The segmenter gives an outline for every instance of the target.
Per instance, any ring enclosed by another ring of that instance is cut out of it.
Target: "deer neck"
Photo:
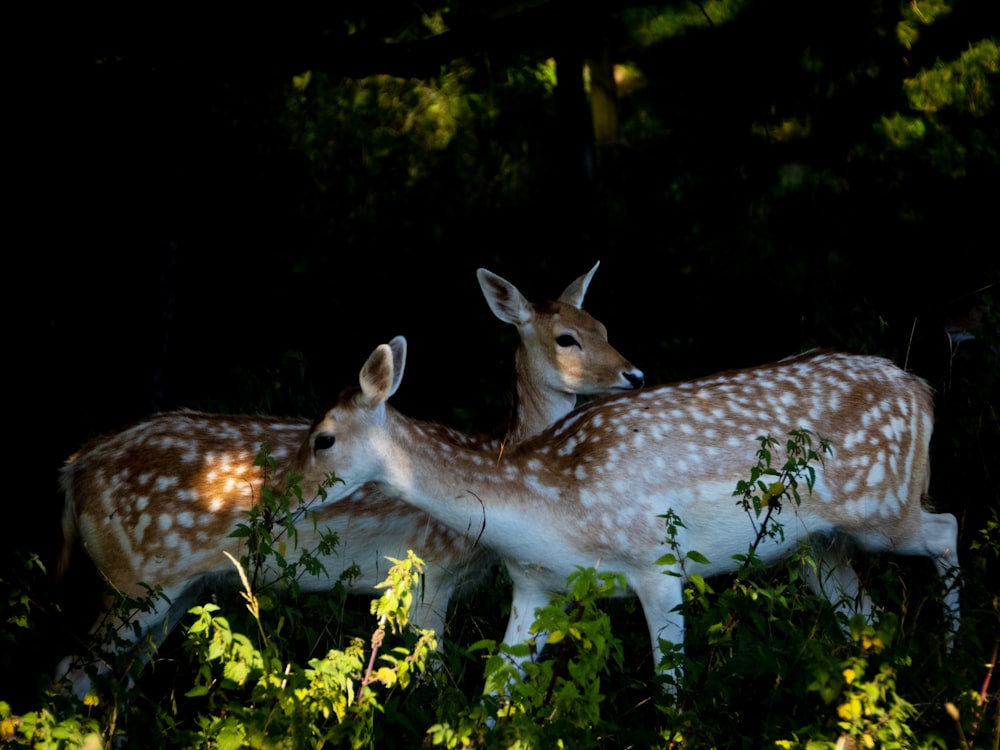
[[[375,480],[382,492],[423,511],[459,533],[477,537],[488,511],[491,521],[490,535],[503,532],[499,527],[508,516],[515,516],[531,502],[509,489],[517,486],[523,474],[522,462],[518,456],[498,461],[494,450],[481,450],[455,437],[446,427],[411,419],[390,409],[385,434],[390,437],[380,443],[376,451],[379,457]]]
[[[575,393],[557,390],[543,381],[544,373],[535,373],[519,347],[515,361],[516,374],[515,401],[512,419],[507,432],[507,443],[513,445],[524,441],[538,434],[570,412],[576,405],[577,397]]]

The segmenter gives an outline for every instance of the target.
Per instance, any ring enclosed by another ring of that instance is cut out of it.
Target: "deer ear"
[[[524,297],[517,288],[501,277],[481,267],[477,272],[477,277],[487,302],[496,317],[502,321],[513,325],[519,328],[531,322],[533,315],[531,304]]]
[[[388,344],[391,350],[393,363],[393,375],[392,384],[389,393],[390,398],[398,389],[404,373],[407,351],[407,342],[404,336],[396,336]]]
[[[396,392],[401,381],[405,365],[406,347],[406,339],[400,336],[395,338],[388,344],[379,345],[368,358],[359,375],[359,382],[363,393],[372,407],[383,403]]]
[[[598,260],[590,271],[577,279],[568,286],[559,297],[558,301],[571,305],[579,309],[582,307],[583,301],[590,282],[593,276],[600,264]]]

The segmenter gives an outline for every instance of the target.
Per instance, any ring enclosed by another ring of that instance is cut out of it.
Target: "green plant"
[[[234,560],[244,586],[242,594],[253,619],[259,625],[259,646],[243,633],[234,632],[215,604],[193,608],[197,620],[188,628],[189,644],[201,666],[195,683],[185,696],[202,700],[203,710],[198,719],[200,742],[221,747],[320,747],[330,744],[360,748],[371,742],[373,716],[382,708],[375,686],[407,688],[414,674],[426,670],[428,656],[437,645],[432,631],[421,632],[417,645],[411,650],[399,645],[386,654],[379,654],[388,627],[397,634],[406,628],[408,607],[424,564],[411,553],[406,561],[395,560],[381,598],[372,603],[372,613],[379,619],[366,665],[362,639],[354,638],[345,650],[330,650],[323,658],[311,658],[305,668],[293,662],[268,635],[260,616],[260,604],[241,565]],[[376,657],[385,663],[376,668]]]
[[[239,524],[230,536],[246,539],[246,551],[241,557],[241,564],[248,572],[250,588],[259,595],[262,587],[277,587],[288,590],[295,596],[299,594],[298,579],[304,575],[327,575],[320,557],[331,555],[338,541],[335,533],[326,532],[320,533],[315,549],[300,549],[299,544],[299,523],[311,523],[316,530],[316,517],[310,512],[313,507],[326,501],[328,489],[340,480],[332,475],[319,484],[316,495],[311,498],[303,497],[300,485],[301,477],[291,476],[285,477],[283,487],[275,488],[270,480],[276,475],[277,466],[269,444],[263,443],[254,463],[263,473],[260,502],[253,505],[247,513],[247,521]],[[293,560],[289,559],[289,551],[296,553]],[[265,607],[270,605],[269,599],[263,603]]]
[[[45,708],[19,716],[14,715],[9,704],[0,700],[0,742],[6,746],[31,747],[41,750],[68,750],[73,747],[83,750],[98,750],[104,746],[101,736],[99,722],[94,717],[70,715],[58,717],[50,708]]]
[[[622,576],[581,567],[569,579],[567,593],[554,597],[549,605],[538,610],[531,633],[546,632],[550,658],[526,661],[523,676],[509,657],[523,655],[533,649],[532,644],[507,645],[485,640],[473,645],[471,650],[491,652],[485,666],[486,694],[455,717],[444,717],[428,729],[430,742],[450,749],[469,747],[540,747],[555,742],[557,746],[584,748],[599,746],[597,729],[602,723],[600,706],[603,701],[601,678],[610,659],[622,667],[621,642],[612,634],[610,618],[598,608],[598,599],[611,596],[626,585]]]
[[[855,647],[833,668],[814,671],[807,689],[818,694],[829,710],[814,724],[795,732],[795,739],[775,741],[778,747],[792,749],[825,750],[843,747],[849,742],[858,748],[928,748],[945,747],[932,737],[922,741],[918,739],[910,724],[918,712],[915,706],[903,697],[897,689],[898,668],[906,666],[906,659],[898,655],[879,658],[896,637],[898,625],[895,617],[888,615],[875,625],[866,624],[861,616],[856,616],[851,623],[851,637]],[[836,721],[833,727],[830,721],[834,712]],[[799,741],[799,737],[809,738],[807,742]]]

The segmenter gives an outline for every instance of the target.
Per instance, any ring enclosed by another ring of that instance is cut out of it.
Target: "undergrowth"
[[[806,501],[827,445],[811,434],[799,431],[784,443],[763,435],[756,462],[734,491],[733,513],[744,513],[756,534],[733,575],[708,579],[685,574],[685,648],[663,643],[667,658],[658,673],[651,664],[646,626],[636,600],[608,598],[626,584],[615,572],[581,568],[568,580],[566,593],[536,613],[534,632],[547,632],[547,646],[519,672],[507,656],[528,653],[529,645],[497,643],[499,605],[505,589],[503,572],[453,607],[445,640],[408,624],[408,609],[419,592],[423,563],[416,555],[395,561],[379,597],[363,608],[342,584],[322,593],[302,593],[294,583],[299,574],[318,574],[316,550],[301,550],[289,561],[299,525],[312,522],[293,481],[285,493],[267,493],[235,533],[247,540],[247,555],[232,561],[236,586],[223,587],[190,611],[182,634],[167,640],[135,681],[127,679],[133,658],[126,653],[114,658],[109,679],[95,675],[94,690],[81,701],[59,684],[42,684],[31,707],[0,702],[0,741],[5,747],[98,748],[120,745],[195,748],[285,747],[606,748],[778,748],[810,750],[849,748],[996,748],[1000,729],[994,668],[1000,625],[998,591],[978,569],[995,571],[1000,543],[996,513],[976,535],[974,563],[964,578],[962,627],[952,652],[945,649],[937,579],[923,562],[874,557],[858,569],[877,602],[873,621],[840,618],[830,604],[806,592],[802,572],[814,563],[807,546],[778,568],[764,568],[756,557],[757,546],[782,533],[782,507]],[[33,632],[32,595],[42,564],[33,557],[3,574],[5,624],[0,634],[8,645]],[[700,560],[712,551],[680,550],[675,537],[685,520],[670,511],[664,515],[664,565]],[[148,605],[159,593],[150,588],[148,602],[122,602],[123,612]],[[260,469],[274,470],[264,450]],[[323,553],[337,541],[323,537]]]

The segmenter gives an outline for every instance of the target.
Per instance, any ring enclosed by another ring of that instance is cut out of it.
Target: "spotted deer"
[[[309,420],[177,411],[154,416],[111,435],[98,438],[71,457],[61,471],[60,484],[65,496],[60,574],[68,568],[77,538],[109,585],[122,594],[140,598],[147,590],[140,585],[161,586],[164,597],[154,602],[152,611],[137,615],[138,634],[124,628],[119,635],[137,640],[149,636],[155,648],[214,579],[233,574],[233,567],[223,552],[239,557],[241,540],[229,537],[261,494],[263,475],[253,461],[265,441],[280,470],[295,455],[309,430]],[[518,328],[519,342],[515,355],[516,383],[514,405],[506,434],[498,438],[443,431],[449,439],[493,456],[544,428],[574,408],[578,395],[595,395],[642,387],[644,376],[609,344],[605,326],[580,308],[598,264],[567,287],[557,301],[532,304],[512,284],[482,268],[476,274],[490,308],[499,319]],[[312,549],[324,529],[338,533],[339,542],[331,556],[320,558],[328,574],[300,579],[302,590],[329,590],[343,571],[356,563],[361,573],[351,581],[355,591],[370,592],[387,574],[386,556],[404,558],[411,548],[427,562],[422,589],[411,618],[416,625],[442,633],[446,607],[457,587],[490,567],[493,553],[424,514],[368,486],[355,485],[340,495],[336,485],[328,491],[341,501],[317,506],[313,523],[300,523],[298,549]],[[66,657],[57,669],[57,678],[67,674],[79,696],[85,695],[91,685],[78,657]],[[293,562],[297,554],[289,549],[287,556]]]
[[[526,641],[534,611],[566,587],[567,577],[581,565],[624,574],[630,592],[639,598],[646,617],[655,664],[661,663],[660,639],[683,646],[682,604],[684,579],[695,572],[705,577],[734,571],[755,535],[732,495],[739,480],[746,477],[761,435],[784,436],[792,430],[808,430],[829,440],[833,451],[818,468],[814,487],[797,508],[788,502],[781,517],[784,535],[763,541],[756,552],[766,564],[774,564],[805,542],[817,541],[834,576],[848,586],[858,585],[847,560],[824,543],[833,538],[849,540],[864,550],[930,557],[945,584],[944,605],[952,627],[957,628],[959,607],[957,587],[947,584],[958,571],[956,518],[921,508],[929,483],[928,449],[932,430],[932,394],[926,383],[878,357],[814,351],[766,365],[596,399],[570,413],[541,434],[503,453],[502,460],[443,439],[436,427],[402,415],[386,402],[399,387],[406,355],[406,341],[400,336],[374,350],[360,372],[360,386],[343,391],[334,406],[318,417],[295,463],[307,486],[331,471],[353,488],[375,481],[386,495],[399,498],[434,517],[460,535],[482,529],[481,543],[496,550],[505,563],[514,585],[513,612],[504,639],[509,645]],[[681,553],[675,565],[656,564],[666,551],[664,515],[670,510],[683,521],[675,539]],[[689,550],[708,557],[693,556],[680,562]]]

